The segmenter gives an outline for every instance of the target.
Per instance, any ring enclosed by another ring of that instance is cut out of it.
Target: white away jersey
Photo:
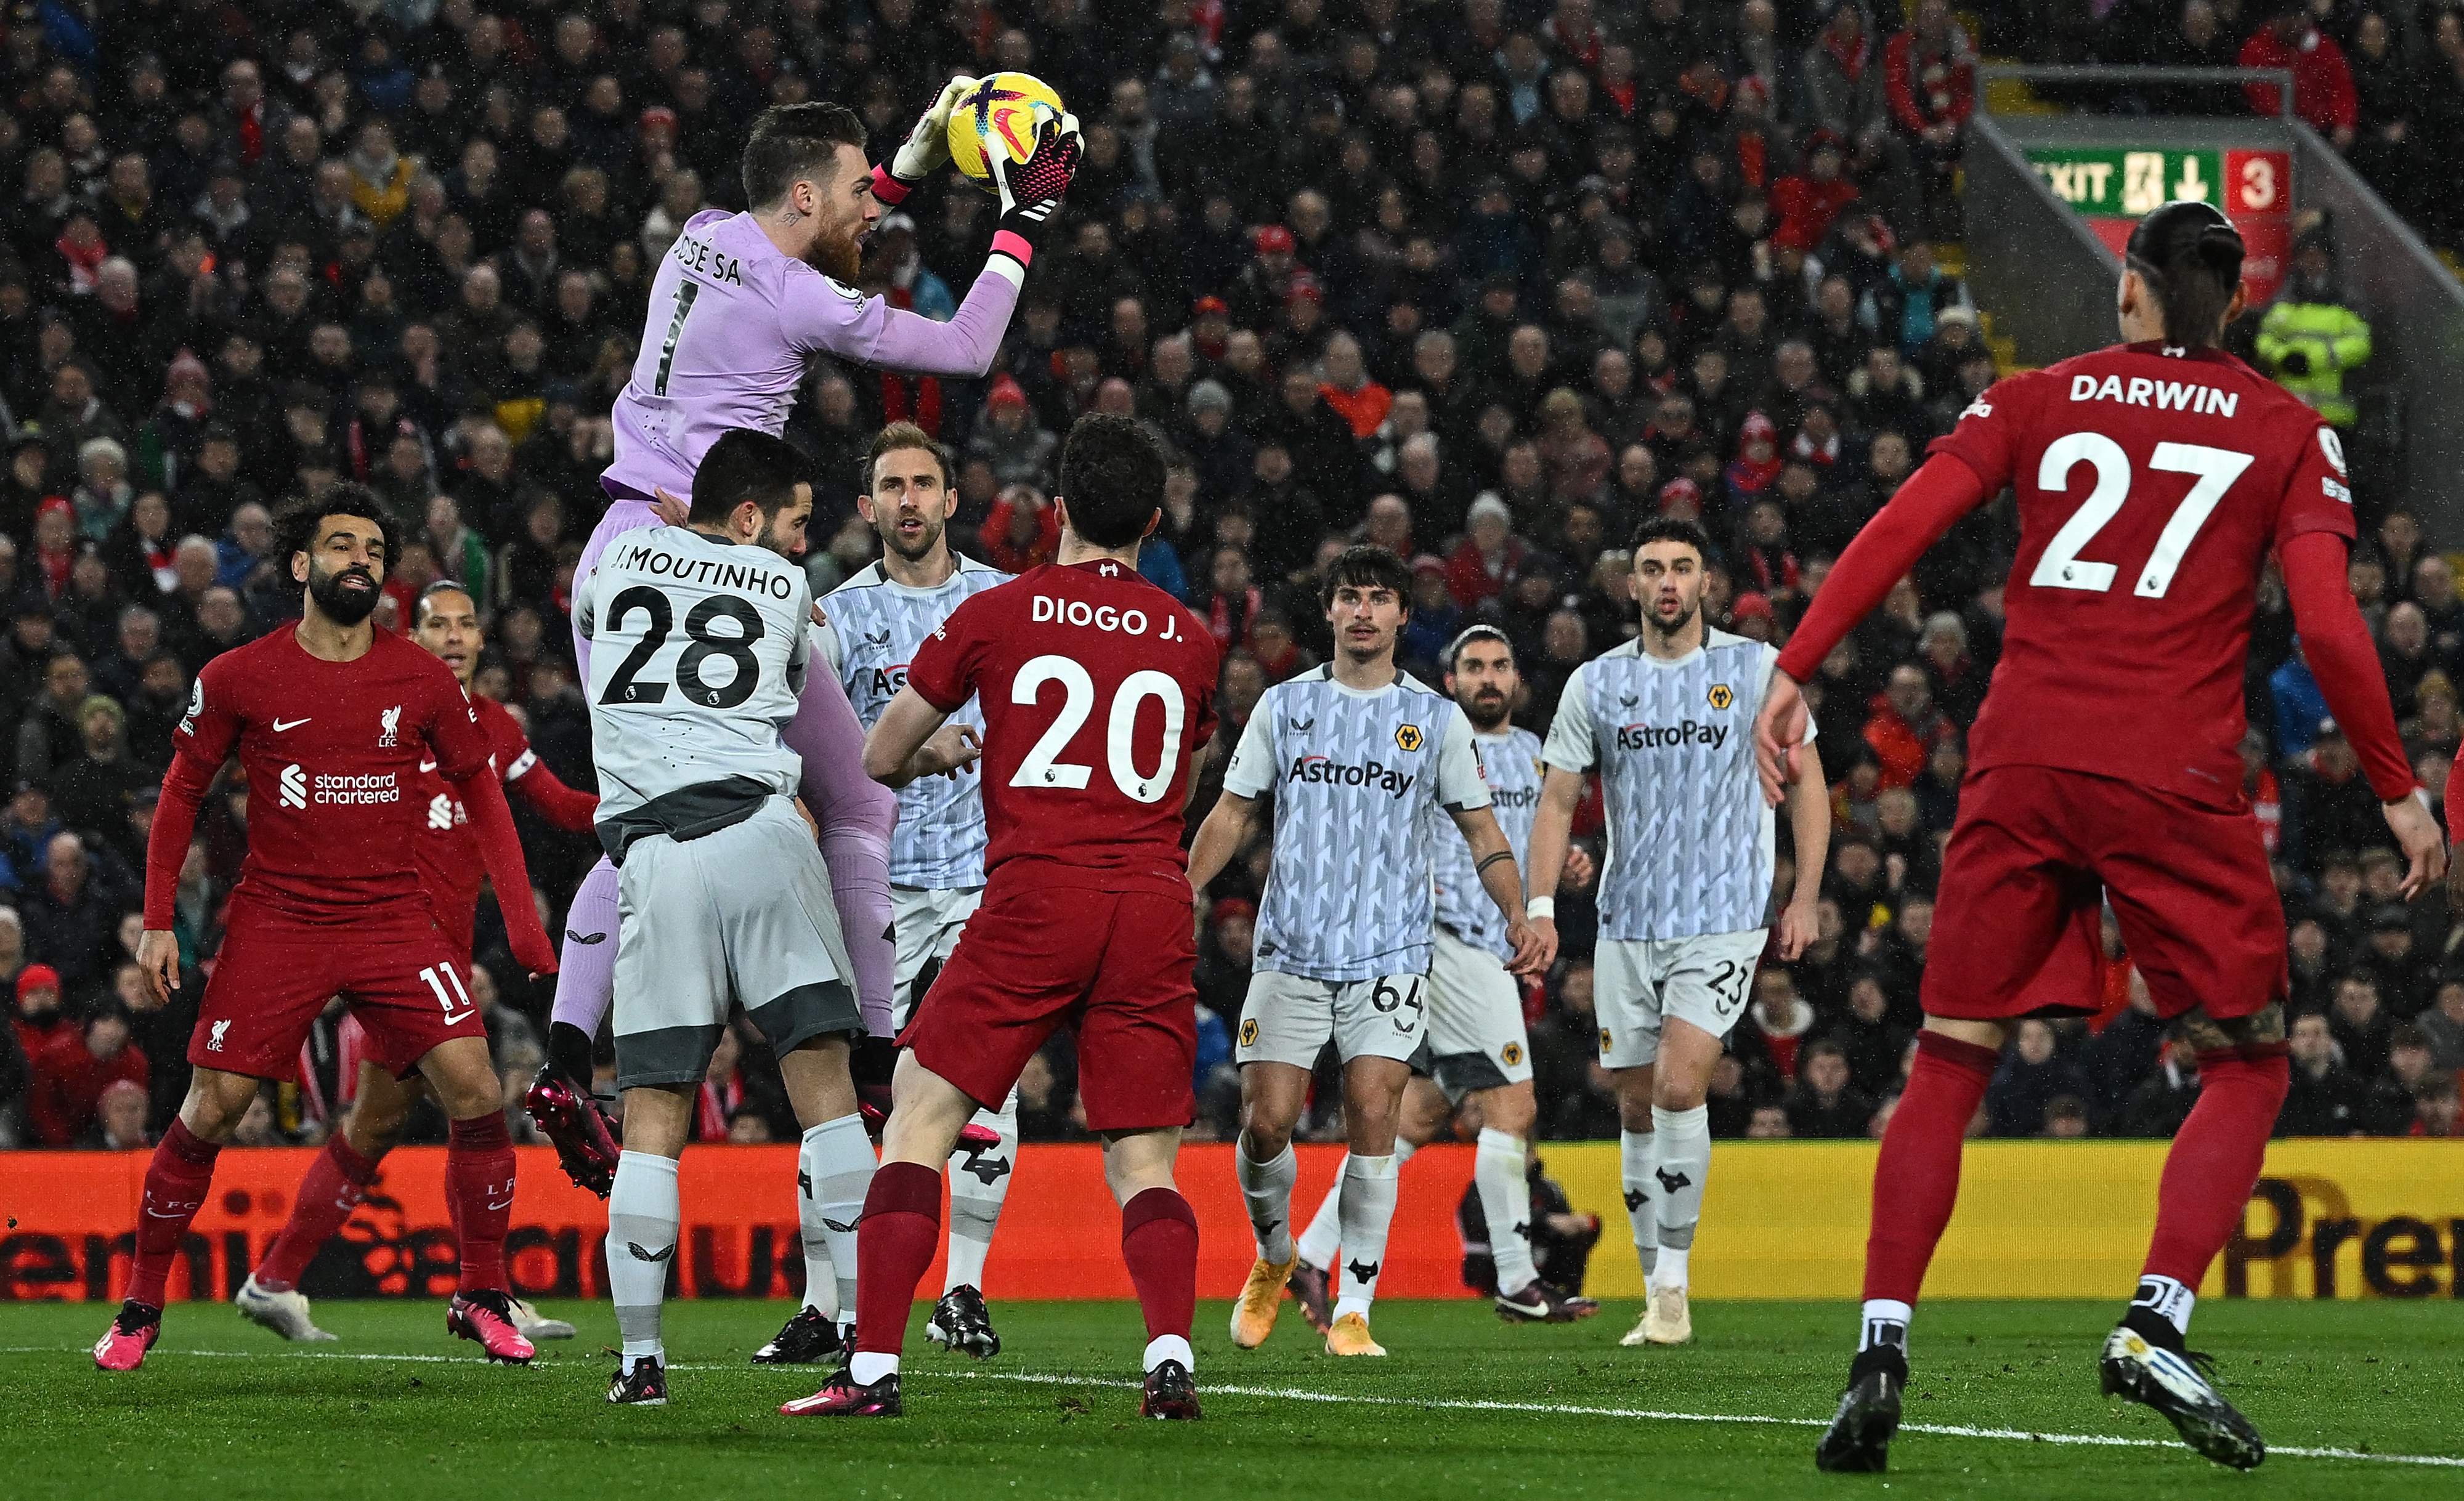
[[[956,554],[957,571],[937,588],[913,588],[891,580],[876,562],[825,595],[823,609],[830,624],[816,629],[815,644],[845,687],[860,720],[869,730],[906,682],[909,665],[921,643],[967,598],[1009,580],[1009,574]],[[890,879],[899,886],[937,891],[969,890],[985,885],[986,828],[979,767],[970,766],[957,776],[919,778],[899,790],[897,825],[891,844]],[[982,733],[984,720],[979,703],[971,697],[950,719]]]
[[[1749,930],[1769,925],[1774,880],[1776,817],[1760,794],[1750,731],[1778,657],[1768,644],[1708,629],[1704,648],[1677,661],[1659,661],[1631,641],[1578,668],[1568,680],[1543,753],[1547,765],[1578,774],[1597,766],[1602,778],[1609,846],[1599,891],[1600,937],[1622,940],[1656,940]]]
[[[1467,840],[1441,809],[1427,815],[1427,837],[1435,852],[1435,921],[1466,942],[1506,960],[1514,952],[1507,938],[1507,920],[1482,886]],[[1493,813],[1507,838],[1518,871],[1528,871],[1529,841],[1543,785],[1542,740],[1528,730],[1508,724],[1499,735],[1475,734],[1473,738],[1489,791]]]
[[[802,762],[781,741],[780,730],[795,714],[808,658],[809,587],[801,566],[758,544],[737,545],[683,528],[660,526],[627,532],[610,544],[573,603],[576,630],[594,644],[587,684],[593,752],[602,785],[599,818],[603,826],[685,789],[725,784],[793,796]]]
[[[1258,923],[1256,967],[1323,981],[1346,982],[1426,971],[1434,920],[1433,852],[1421,820],[1437,808],[1484,808],[1491,800],[1468,722],[1451,698],[1400,673],[1385,687],[1366,693],[1340,685],[1324,667],[1268,689],[1251,717],[1225,773],[1224,791],[1250,799],[1271,794],[1276,802],[1272,869]]]

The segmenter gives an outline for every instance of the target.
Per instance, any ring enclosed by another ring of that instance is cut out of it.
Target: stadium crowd
[[[1425,675],[1467,622],[1502,625],[1523,668],[1522,723],[1544,728],[1570,670],[1634,632],[1619,539],[1652,514],[1699,516],[1720,543],[1706,607],[1722,629],[1780,640],[1846,541],[1995,374],[1976,310],[1931,243],[1957,231],[1947,173],[1973,99],[1972,46],[1941,0],[1894,15],[1795,0],[955,1],[935,11],[908,0],[42,0],[6,12],[0,268],[0,1145],[140,1147],[180,1101],[198,977],[158,1006],[133,963],[144,840],[171,736],[202,663],[297,612],[268,510],[347,477],[373,485],[408,523],[384,619],[404,626],[424,584],[459,579],[489,612],[491,651],[474,686],[514,709],[561,777],[590,785],[588,726],[562,620],[654,263],[696,209],[738,206],[741,138],[764,103],[830,97],[859,108],[883,154],[949,73],[1028,69],[1053,83],[1086,124],[1086,159],[991,379],[974,384],[816,368],[787,432],[816,462],[809,568],[825,588],[875,549],[852,506],[865,441],[885,419],[917,420],[957,453],[960,548],[1008,570],[1050,558],[1057,436],[1084,410],[1141,415],[1173,445],[1164,523],[1142,564],[1225,642],[1223,750],[1263,691],[1330,650],[1313,578],[1346,541],[1365,537],[1409,559],[1416,585],[1405,655]],[[1837,816],[1819,943],[1797,964],[1766,967],[1710,1098],[1716,1131],[1745,1137],[1879,1135],[1905,1068],[1963,743],[1994,665],[2008,505],[1964,522],[1810,685]],[[2275,854],[2292,933],[2295,1078],[2283,1132],[2456,1135],[2464,975],[2444,904],[2397,905],[2385,828],[2270,594],[2253,646],[2246,784]],[[2199,1088],[2114,941],[2100,1019],[2019,1027],[1975,1129],[1999,1136],[2169,1135]],[[2398,497],[2372,496],[2352,568],[2422,780],[2437,794],[2463,735],[2464,607],[2452,568]],[[1617,1107],[1595,1059],[1588,903],[1561,903],[1568,958],[1529,1001],[1546,1137],[1614,1136]],[[944,319],[984,257],[996,203],[954,182],[885,219],[866,256],[863,290]],[[1246,987],[1264,848],[1202,904],[1202,1136],[1234,1126],[1229,1038]],[[189,964],[209,963],[247,840],[248,788],[221,787],[182,872],[179,935]],[[775,1070],[751,1037],[724,1048],[702,1096],[701,1136],[754,1141],[790,1133]],[[474,982],[510,1078],[535,1068],[547,993],[519,975],[486,907]],[[296,1085],[267,1093],[243,1141],[316,1139],[349,1085],[329,1016]],[[1076,1135],[1070,1056],[1059,1047],[1029,1068],[1020,1114],[1029,1138]],[[594,852],[587,841],[524,822],[538,898],[554,915]]]

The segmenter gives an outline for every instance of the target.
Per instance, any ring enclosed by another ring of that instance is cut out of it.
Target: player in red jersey
[[[242,1314],[291,1340],[333,1339],[314,1324],[308,1300],[296,1286],[319,1248],[347,1221],[375,1176],[377,1164],[395,1144],[425,1086],[415,1072],[408,1078],[370,1061],[360,1066],[350,1105],[298,1187],[291,1215],[233,1300]],[[467,806],[432,759],[422,756],[411,800],[420,816],[415,845],[418,872],[451,950],[468,968],[484,864]],[[498,702],[471,695],[498,777],[561,829],[589,832],[598,798],[567,786],[532,752],[520,722]],[[485,638],[477,607],[467,589],[451,580],[429,585],[415,605],[412,639],[445,663],[468,695]],[[527,1339],[572,1337],[572,1324],[540,1317],[525,1300],[508,1295],[515,1325]]]
[[[980,773],[988,832],[987,883],[980,908],[902,1036],[891,1115],[859,1231],[857,1330],[847,1359],[817,1394],[781,1407],[787,1415],[896,1415],[901,1409],[897,1365],[915,1289],[940,1244],[941,1166],[978,1107],[1002,1101],[1029,1059],[1058,1026],[1075,1029],[1087,1122],[1106,1139],[1107,1178],[1122,1208],[1122,1247],[1147,1323],[1145,1416],[1197,1418],[1189,1333],[1194,1313],[1198,1222],[1172,1176],[1181,1131],[1194,1115],[1195,1010],[1192,898],[1180,839],[1194,758],[1212,737],[1220,651],[1199,621],[1136,573],[1139,545],[1159,520],[1165,460],[1142,429],[1129,419],[1090,414],[1075,424],[1064,451],[1055,505],[1063,528],[1058,561],[966,600],[914,654],[905,684],[867,738],[866,771],[893,786],[976,760],[943,720],[973,697],[985,715]]]
[[[2169,1152],[2158,1193],[2157,1223],[2136,1295],[2102,1349],[2103,1390],[2157,1408],[2203,1456],[2242,1468],[2259,1464],[2265,1447],[2255,1428],[2214,1391],[2184,1346],[2196,1288],[2240,1219],[2286,1090],[2286,934],[2257,825],[2240,790],[2244,673],[2257,585],[2271,553],[2279,563],[2309,660],[2409,860],[2408,897],[2437,881],[2445,845],[2405,758],[2372,644],[2345,581],[2354,515],[2340,443],[2315,412],[2214,344],[2240,303],[2241,237],[2214,207],[2181,201],[2156,210],[2132,233],[2117,299],[2123,343],[1996,383],[1843,553],[1784,652],[1755,728],[1765,795],[1776,804],[1806,718],[1798,685],[1949,526],[2009,486],[2016,488],[2020,537],[2007,588],[2004,651],[1969,741],[1969,771],[1946,855],[1922,991],[1925,1029],[1876,1167],[1860,1341],[1846,1394],[1815,1457],[1824,1470],[1881,1470],[1898,1420],[1910,1311],[1956,1195],[1961,1144],[2011,1025],[2025,1016],[2098,1009],[2101,910],[2108,901],[2160,1010],[2197,1052],[2203,1089]]]
[[[461,1284],[449,1308],[448,1330],[479,1342],[492,1359],[526,1361],[534,1351],[513,1326],[504,1291],[502,1247],[514,1194],[515,1161],[482,1022],[416,871],[414,848],[423,808],[411,799],[419,761],[430,756],[469,808],[488,870],[500,892],[528,893],[529,878],[477,716],[451,672],[431,654],[368,621],[398,541],[394,523],[365,488],[346,483],[284,516],[278,544],[304,594],[303,619],[207,664],[179,728],[149,843],[141,963],[159,997],[179,985],[172,898],[201,802],[226,759],[236,753],[253,789],[246,864],[230,904],[228,936],[202,999],[188,1054],[193,1081],[146,1174],[126,1301],[93,1353],[103,1370],[135,1370],[159,1335],[166,1276],[210,1184],[214,1160],[265,1080],[295,1080],[302,1040],[331,997],[341,994],[368,1033],[371,1056],[399,1071],[417,1066],[451,1120],[446,1189],[461,1252]],[[508,901],[505,915],[516,958],[533,973],[553,972],[556,958],[531,902]]]

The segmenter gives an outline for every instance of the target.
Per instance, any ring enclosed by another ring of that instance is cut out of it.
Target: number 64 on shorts
[[[1412,972],[1356,981],[1324,981],[1262,969],[1255,971],[1244,1006],[1236,1057],[1239,1063],[1276,1062],[1311,1070],[1328,1041],[1334,1042],[1339,1059],[1380,1057],[1412,1062],[1426,1049],[1426,976]]]

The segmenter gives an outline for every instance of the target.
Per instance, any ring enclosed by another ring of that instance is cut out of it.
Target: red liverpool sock
[[[1999,1060],[1996,1050],[1929,1030],[1921,1032],[1909,1082],[1884,1134],[1875,1170],[1863,1297],[1913,1304],[1956,1200],[1965,1133]]]
[[[341,1226],[363,1198],[376,1174],[377,1160],[360,1155],[340,1131],[332,1135],[299,1184],[291,1215],[254,1270],[255,1281],[269,1291],[293,1290],[317,1252]]]
[[[514,1199],[516,1160],[503,1113],[495,1112],[451,1124],[445,1180],[446,1195],[460,1259],[459,1293],[507,1290],[502,1252]]]
[[[942,1188],[940,1172],[935,1167],[906,1162],[883,1162],[874,1175],[859,1225],[856,1350],[868,1354],[899,1356],[916,1290],[939,1247]]]
[[[2161,1176],[2157,1220],[2143,1274],[2169,1277],[2195,1291],[2211,1262],[2242,1222],[2249,1197],[2262,1168],[2266,1145],[2289,1088],[2289,1064],[2279,1045],[2276,1050],[2220,1051],[2199,1054],[2201,1088],[2198,1100],[2174,1137]]]
[[[158,1308],[165,1302],[166,1280],[189,1225],[205,1201],[220,1147],[194,1135],[176,1117],[155,1151],[144,1179],[143,1203],[135,1236],[135,1247],[127,1298]]]
[[[1187,1338],[1193,1326],[1199,1231],[1197,1218],[1184,1197],[1172,1187],[1155,1187],[1135,1195],[1123,1209],[1122,1247],[1124,1259],[1136,1290],[1150,1339],[1171,1335]]]

